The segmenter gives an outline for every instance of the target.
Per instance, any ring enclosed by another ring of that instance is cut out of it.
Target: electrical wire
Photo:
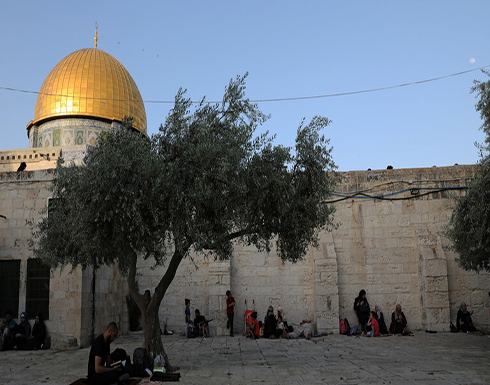
[[[484,69],[490,66],[490,64],[477,68],[463,71],[451,74],[423,80],[399,84],[397,85],[361,90],[320,95],[283,98],[260,99],[250,100],[248,102],[255,103],[278,102],[326,98],[344,96],[354,95],[381,91],[410,86],[431,82],[462,75],[468,73]],[[73,95],[69,95],[45,93],[41,93],[37,91],[33,91],[25,90],[9,87],[0,86],[0,90],[12,91],[15,92],[35,94],[48,96],[73,97]],[[174,104],[176,101],[156,100],[145,100],[144,103],[153,104]],[[137,100],[133,99],[116,99],[92,97],[91,100],[101,100],[124,101],[133,102]],[[222,101],[205,101],[206,104],[211,104],[222,103]],[[203,102],[201,101],[191,101],[192,104],[199,104]]]
[[[453,187],[424,187],[426,188],[417,187],[406,189],[391,193],[380,195],[370,195],[363,193],[357,193],[350,195],[331,193],[332,196],[338,196],[343,198],[327,201],[325,203],[329,204],[334,203],[340,202],[349,199],[375,199],[392,201],[403,200],[415,199],[424,196],[440,192],[451,190],[461,190],[468,189],[468,186],[457,186]],[[413,194],[411,196],[399,198],[388,198],[391,196],[402,193],[407,191],[409,191]],[[422,194],[416,193],[420,190],[429,190]]]

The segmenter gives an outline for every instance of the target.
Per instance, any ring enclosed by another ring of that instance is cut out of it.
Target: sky
[[[193,100],[219,101],[230,79],[248,72],[246,95],[250,100],[284,99],[320,96],[324,97],[290,100],[259,102],[259,108],[271,118],[256,131],[277,135],[274,143],[294,147],[297,130],[303,118],[307,123],[316,115],[327,116],[332,122],[324,132],[333,148],[333,157],[339,171],[384,169],[391,164],[395,169],[470,164],[478,162],[478,151],[474,144],[484,140],[479,113],[475,109],[475,94],[470,93],[474,78],[484,82],[489,78],[477,69],[490,65],[490,1],[417,0],[413,1],[263,1],[213,0],[161,1],[42,1],[0,0],[0,150],[28,148],[26,126],[33,118],[37,94],[49,73],[64,57],[77,50],[92,47],[96,22],[98,26],[98,47],[117,58],[133,77],[145,102],[149,135],[157,133],[173,103],[151,103],[151,101],[172,102],[180,87],[187,89],[187,95]],[[357,93],[380,88],[389,89]],[[28,92],[5,90],[11,88]]]

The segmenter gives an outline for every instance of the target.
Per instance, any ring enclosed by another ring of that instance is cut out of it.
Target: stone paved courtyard
[[[243,337],[221,337],[189,340],[180,336],[164,336],[163,341],[172,364],[180,366],[181,384],[254,384],[258,383],[275,384],[443,384],[490,384],[490,338],[486,335],[456,334],[446,333],[428,334],[419,330],[413,337],[390,336],[381,338],[357,338],[335,335],[315,338],[311,341],[300,340],[250,340]],[[67,385],[86,374],[89,348],[64,351],[55,350],[41,351],[16,351],[0,352],[0,384],[36,384],[41,383]],[[140,332],[119,337],[112,345],[112,350],[120,346],[130,353],[141,344],[143,337]]]

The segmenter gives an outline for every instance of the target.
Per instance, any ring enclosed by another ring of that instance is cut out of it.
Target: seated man
[[[194,327],[194,331],[197,337],[198,336],[202,336],[207,337],[209,333],[208,330],[208,322],[203,315],[200,315],[200,312],[197,308],[195,311]]]
[[[13,320],[12,315],[12,311],[8,310],[6,312],[6,317],[5,322],[4,320],[0,329],[0,350],[7,350],[12,348],[13,337],[12,332],[17,325],[17,323]]]
[[[308,320],[304,319],[298,326],[293,327],[293,332],[289,333],[287,333],[285,329],[282,336],[285,338],[298,338],[302,336],[304,336],[306,340],[310,340],[313,335],[313,333],[314,329],[312,320]]]
[[[90,385],[101,385],[115,383],[119,381],[123,381],[129,378],[129,374],[123,374],[121,366],[110,367],[112,360],[110,356],[110,344],[118,337],[118,328],[115,322],[111,322],[107,327],[103,334],[98,336],[93,343],[90,352],[88,366],[88,377]]]

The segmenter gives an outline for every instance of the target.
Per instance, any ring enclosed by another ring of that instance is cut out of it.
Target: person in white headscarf
[[[377,303],[375,306],[375,311],[377,315],[377,319],[379,326],[379,330],[380,334],[388,334],[388,330],[385,322],[383,313],[381,310],[379,305]]]

